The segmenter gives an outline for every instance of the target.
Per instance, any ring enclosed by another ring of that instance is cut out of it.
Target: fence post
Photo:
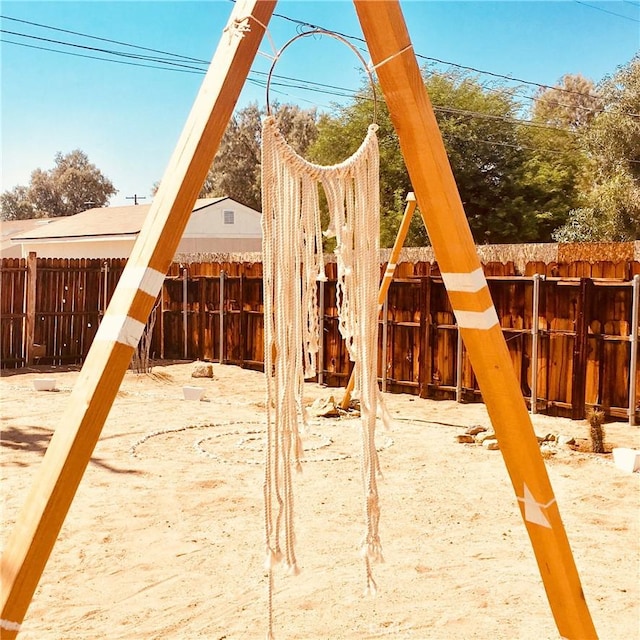
[[[382,374],[382,391],[387,392],[387,350],[388,328],[388,290],[387,290],[383,304],[383,319],[382,342],[382,356],[381,360]]]
[[[183,358],[188,360],[188,320],[187,316],[188,294],[188,279],[187,281],[188,274],[187,269],[185,266],[182,273],[183,287],[182,285],[183,301]]]
[[[431,359],[432,355],[431,332],[431,291],[432,279],[431,268],[422,283],[421,303],[420,340],[421,344],[420,351],[419,388],[419,394],[421,398],[428,398],[429,385],[432,379],[432,374]]]
[[[539,328],[539,309],[540,287],[540,274],[537,273],[533,275],[532,312],[532,346],[530,368],[531,366],[531,392],[530,409],[532,414],[537,414],[538,364]]]
[[[103,264],[104,273],[103,278],[103,304],[101,317],[105,315],[108,304],[108,283],[109,263],[105,260]]]
[[[198,346],[196,356],[197,359],[205,361],[206,357],[205,343],[206,327],[206,304],[205,300],[206,280],[201,275],[198,281],[198,312],[197,316],[198,320],[198,328],[197,332],[198,338]]]
[[[631,344],[629,374],[629,391],[628,395],[629,401],[629,422],[630,426],[636,426],[636,403],[637,399],[636,386],[638,351],[638,334],[639,312],[640,284],[640,275],[636,274],[633,278],[632,291],[632,313],[630,337]]]
[[[578,420],[585,418],[585,393],[588,340],[588,322],[591,297],[590,293],[593,285],[591,278],[581,278],[577,304],[575,327],[575,336],[572,381],[571,398],[572,408],[571,419]]]
[[[160,293],[160,358],[163,359],[165,358],[165,334],[164,311],[165,311],[164,302],[166,283],[166,279],[165,279],[161,288]]]
[[[463,350],[463,345],[461,332],[458,325],[456,329],[457,334],[456,365],[456,403],[462,403],[462,372],[463,360],[462,356]]]
[[[219,276],[219,361],[222,365],[224,361],[224,287],[225,273],[222,269]]]
[[[319,284],[319,333],[318,356],[318,384],[322,385],[324,382],[324,331],[325,309],[325,281],[320,279]]]
[[[24,342],[25,346],[25,360],[27,365],[32,365],[34,358],[34,353],[33,346],[35,337],[36,301],[37,261],[37,256],[35,252],[29,252],[26,263],[26,288],[25,311],[25,324],[24,331],[25,338]]]

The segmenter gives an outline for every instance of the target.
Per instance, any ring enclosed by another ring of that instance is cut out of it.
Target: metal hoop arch
[[[372,122],[376,125],[377,115],[377,97],[373,75],[364,58],[354,45],[353,45],[344,37],[334,32],[323,29],[318,27],[298,34],[285,43],[276,54],[274,58],[268,73],[266,85],[266,107],[267,115],[271,117],[270,88],[273,73],[276,65],[279,59],[287,48],[299,39],[309,36],[320,35],[325,35],[335,39],[348,47],[357,57],[362,65],[368,76],[373,96],[373,117]]]

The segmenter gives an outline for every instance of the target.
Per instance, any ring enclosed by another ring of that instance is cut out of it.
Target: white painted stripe
[[[459,273],[455,272],[445,273],[440,273],[447,291],[463,292],[468,293],[476,293],[486,286],[487,283],[482,268],[479,268],[469,273]]]
[[[454,310],[455,317],[460,328],[477,329],[487,330],[500,323],[495,308],[492,306],[482,312],[472,311]]]
[[[95,336],[95,340],[110,342],[115,342],[132,347],[136,347],[145,328],[145,324],[135,319],[128,316],[108,314],[103,319]]]
[[[0,619],[0,629],[4,629],[8,631],[19,631],[21,627],[22,626],[18,623],[3,619]]]
[[[166,275],[152,268],[147,268],[140,266],[135,266],[130,268],[125,268],[121,277],[122,286],[129,289],[139,289],[155,298],[159,293]]]
[[[388,263],[386,269],[387,273],[389,271],[395,271],[395,269],[397,265],[396,263]]]
[[[524,503],[524,516],[526,521],[548,528],[552,528],[542,509],[547,508],[555,502],[555,497],[545,504],[537,502],[526,484],[524,484],[524,497],[517,497],[518,501]]]

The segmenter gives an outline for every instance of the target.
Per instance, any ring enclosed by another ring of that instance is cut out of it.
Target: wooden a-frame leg
[[[564,639],[587,640],[597,636],[584,596],[573,557],[541,454],[491,298],[438,127],[415,56],[398,1],[353,0],[391,117],[397,132],[405,161],[459,327],[499,442],[533,548],[558,630]]]
[[[129,260],[88,354],[62,420],[52,438],[25,504],[7,541],[0,563],[2,585],[0,623],[0,639],[9,640],[16,637],[27,610],[108,414],[191,213],[194,204],[228,123],[276,3],[275,0],[237,0],[217,49]]]

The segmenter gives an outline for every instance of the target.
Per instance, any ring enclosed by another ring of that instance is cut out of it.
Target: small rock
[[[474,443],[475,441],[474,437],[472,435],[466,434],[461,434],[456,436],[457,442],[460,443]]]
[[[542,457],[545,458],[551,457],[557,453],[557,451],[554,446],[547,442],[546,442],[541,445],[540,450]]]
[[[482,444],[487,440],[495,440],[496,438],[495,433],[493,432],[486,431],[480,433],[475,436],[475,440],[477,443]]]
[[[483,432],[487,432],[487,428],[480,425],[476,425],[472,427],[471,427],[465,431],[466,434],[474,436]]]
[[[309,412],[314,416],[319,417],[338,417],[339,413],[334,396],[330,396],[328,399],[322,398],[316,399],[309,408]]]
[[[559,434],[557,437],[557,443],[561,445],[570,445],[575,444],[575,437]]]
[[[192,372],[191,377],[196,378],[213,378],[213,365],[210,363],[196,363]]]
[[[497,440],[495,439],[486,439],[482,442],[482,446],[488,450],[499,450],[499,445]]]

